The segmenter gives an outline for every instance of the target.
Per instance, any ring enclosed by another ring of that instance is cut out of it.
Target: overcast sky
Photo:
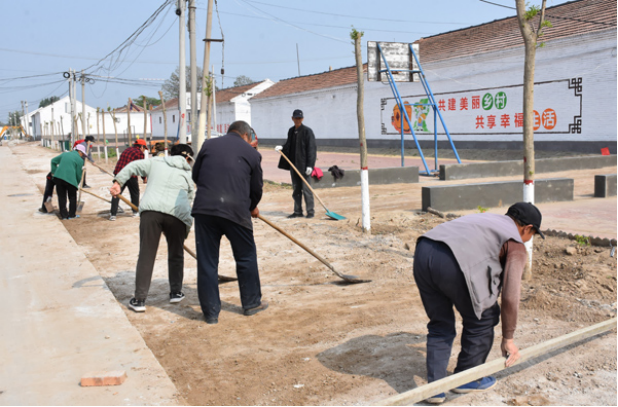
[[[126,104],[128,98],[144,95],[155,97],[163,82],[179,65],[179,26],[175,0],[88,1],[82,0],[31,0],[27,1],[1,0],[3,22],[0,29],[0,37],[4,40],[0,47],[0,119],[6,123],[8,112],[22,109],[19,101],[28,101],[30,112],[38,107],[40,100],[53,95],[61,97],[68,94],[68,85],[62,74],[70,68],[91,74],[95,82],[86,86],[85,104],[95,107],[117,107]],[[231,87],[237,76],[244,75],[256,81],[268,78],[274,81],[298,76],[297,45],[301,76],[355,65],[352,43],[348,36],[352,26],[365,33],[362,44],[364,61],[366,61],[366,41],[413,42],[420,38],[484,23],[515,15],[515,10],[501,6],[514,7],[514,0],[491,0],[493,4],[480,0],[399,0],[395,1],[355,0],[217,0],[218,10],[213,12],[212,38],[225,38],[224,46],[214,42],[211,48],[211,62],[219,76],[223,64],[226,76],[217,78],[217,87]],[[203,59],[207,0],[197,0],[197,62],[201,67]],[[122,53],[112,52],[130,38],[134,39]],[[563,0],[547,0],[548,7],[568,2]],[[189,66],[189,40],[186,35],[186,61]],[[143,26],[143,31],[136,38],[131,36]],[[530,4],[540,4],[541,0],[529,0]],[[81,100],[81,86],[76,97]]]

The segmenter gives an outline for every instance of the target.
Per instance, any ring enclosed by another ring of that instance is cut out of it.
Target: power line
[[[615,27],[618,25],[609,23],[597,21],[593,21],[574,18],[559,16],[547,14],[546,12],[545,17],[548,18],[566,20],[592,24],[602,25],[606,26]],[[509,9],[516,10],[516,8],[509,6],[504,5],[486,0],[478,0],[480,1],[489,4]]]
[[[245,3],[246,5],[251,7],[257,10],[265,15],[269,16],[271,20],[293,27],[299,30],[303,31],[325,38],[340,42],[347,43],[350,41],[345,40],[334,37],[329,36],[311,31],[295,25],[288,22],[270,14],[265,12],[254,6],[250,4],[245,0],[236,0],[237,2],[241,1]]]
[[[299,11],[333,16],[342,17],[366,19],[374,21],[386,21],[390,22],[413,23],[439,24],[462,25],[468,23],[455,22],[433,21],[429,21],[425,20],[421,21],[403,20],[381,18],[373,17],[375,16],[369,17],[348,15],[325,12],[303,9],[296,8],[277,5],[262,2],[251,0],[243,0],[249,3],[254,3],[274,7]]]

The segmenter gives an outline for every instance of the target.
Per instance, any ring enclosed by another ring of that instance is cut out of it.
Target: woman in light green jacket
[[[129,301],[129,307],[137,312],[144,312],[146,299],[151,281],[155,259],[161,234],[165,235],[168,246],[168,268],[170,288],[170,303],[178,303],[184,299],[182,288],[184,261],[183,245],[192,225],[191,208],[195,188],[191,176],[191,163],[193,159],[193,152],[190,146],[182,143],[171,148],[171,157],[157,157],[150,159],[133,161],[117,174],[110,192],[114,197],[120,194],[121,187],[132,175],[147,177],[147,186],[139,205],[140,221],[140,248],[136,271],[136,279],[135,296]]]

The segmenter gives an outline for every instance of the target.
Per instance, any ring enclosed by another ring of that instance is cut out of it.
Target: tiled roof
[[[132,113],[137,112],[142,112],[144,111],[143,108],[137,105],[136,105],[134,101],[132,101],[130,109]],[[116,111],[116,113],[123,113],[127,112],[127,107],[126,105],[115,109],[117,110]]]
[[[333,70],[322,73],[303,76],[281,80],[269,88],[255,96],[253,99],[260,99],[277,96],[327,88],[351,84],[357,82],[356,66]],[[363,69],[366,74],[368,65],[364,64]]]
[[[523,46],[523,39],[520,32],[516,16],[433,36],[418,40],[421,63],[431,62],[509,48]],[[554,27],[544,29],[543,41],[547,42],[552,40],[604,30],[616,30],[616,19],[617,0],[576,0],[546,9],[546,17]],[[538,17],[532,21],[539,22]]]
[[[228,102],[233,98],[242,94],[246,92],[252,88],[260,84],[260,81],[255,83],[232,87],[216,91],[215,96],[217,104],[221,103]]]
[[[174,98],[169,100],[165,101],[165,106],[166,110],[177,109],[178,109],[178,98]],[[153,112],[162,111],[163,109],[164,108],[160,105],[155,108],[149,111]]]

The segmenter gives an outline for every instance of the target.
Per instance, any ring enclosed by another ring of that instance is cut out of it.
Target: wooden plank
[[[445,392],[462,385],[505,369],[506,358],[502,357],[471,369],[458,373],[386,399],[374,404],[379,406],[411,405],[438,394]],[[617,317],[606,321],[550,340],[520,351],[521,358],[513,365],[515,366],[550,352],[575,343],[603,332],[616,328]]]

